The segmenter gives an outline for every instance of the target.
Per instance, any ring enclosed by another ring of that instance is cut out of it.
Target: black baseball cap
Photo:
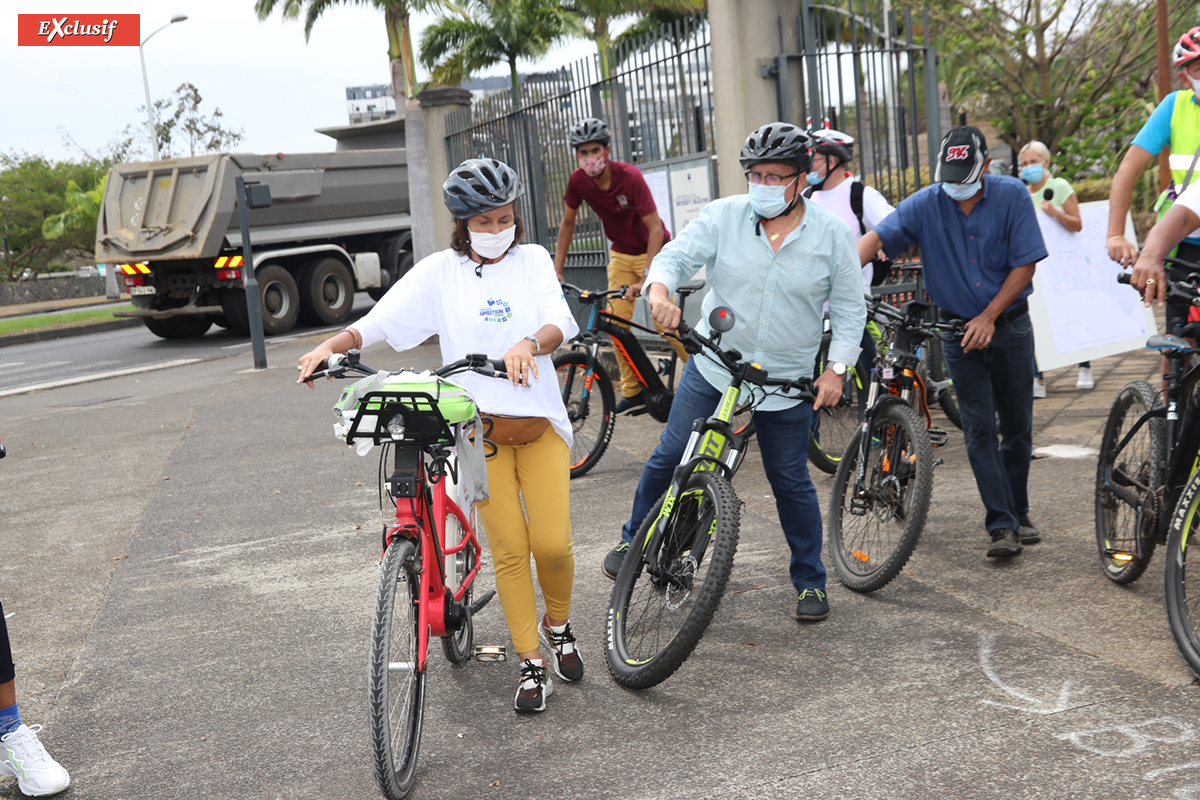
[[[988,156],[986,141],[981,132],[973,126],[960,126],[949,131],[941,143],[935,181],[961,184],[966,183],[974,183],[980,179]]]

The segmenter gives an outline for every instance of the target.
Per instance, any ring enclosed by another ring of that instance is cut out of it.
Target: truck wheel
[[[300,272],[299,286],[302,320],[309,324],[338,325],[347,319],[353,306],[354,286],[353,276],[343,262],[334,258],[324,258],[305,265]]]
[[[212,325],[212,317],[203,315],[189,315],[158,319],[147,317],[143,318],[146,327],[157,336],[166,339],[175,339],[196,338],[205,334]]]
[[[277,264],[269,264],[256,269],[256,275],[259,289],[264,333],[268,335],[279,335],[290,331],[295,325],[300,309],[300,294],[296,281],[287,270]]]
[[[381,287],[367,289],[368,295],[375,301],[380,300],[389,288],[408,272],[412,267],[414,259],[412,251],[404,249],[398,249],[394,258],[381,271]]]
[[[235,332],[245,335],[249,335],[249,324],[245,290],[241,289],[224,288],[221,293],[221,303],[225,317],[229,324],[228,327]]]

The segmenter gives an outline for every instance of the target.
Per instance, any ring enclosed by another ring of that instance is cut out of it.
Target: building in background
[[[396,106],[390,85],[386,84],[351,87],[346,87],[346,97],[350,124],[356,124],[382,120],[396,115]]]

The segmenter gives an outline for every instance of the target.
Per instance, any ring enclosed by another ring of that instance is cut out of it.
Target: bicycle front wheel
[[[400,800],[412,789],[422,727],[426,675],[418,663],[419,629],[417,611],[419,592],[419,577],[416,572],[414,543],[406,539],[395,539],[387,549],[380,567],[369,653],[369,725],[376,779],[383,795],[391,800]]]
[[[1193,674],[1200,678],[1200,553],[1200,472],[1189,480],[1174,511],[1166,544],[1167,552],[1164,573],[1166,605],[1170,630],[1180,651]],[[1193,567],[1189,572],[1187,563],[1189,553],[1196,556]]]
[[[1117,448],[1139,418],[1158,405],[1157,393],[1146,381],[1134,381],[1122,388],[1112,406],[1105,427],[1098,456],[1095,501],[1096,538],[1102,569],[1107,578],[1119,584],[1131,583],[1139,578],[1148,565],[1156,543],[1156,530],[1159,508],[1157,463],[1164,451],[1164,433],[1161,419],[1149,419],[1124,446]]]
[[[853,368],[847,370],[843,378],[842,395],[838,403],[830,408],[831,414],[821,410],[813,411],[808,452],[811,463],[819,469],[829,474],[835,474],[848,443],[860,425],[866,406],[867,378],[870,374],[870,367],[861,359]],[[816,374],[821,375],[825,369],[823,358]]]
[[[636,534],[616,579],[610,601],[606,639],[609,670],[618,683],[638,690],[657,685],[675,672],[693,651],[716,611],[731,572],[740,526],[739,502],[727,478],[710,472],[694,472],[687,480],[661,530],[649,535],[667,494],[651,509]]]
[[[573,430],[573,441],[570,458],[570,477],[575,478],[585,474],[599,461],[612,437],[615,415],[615,398],[611,380],[601,364],[594,363],[589,375],[589,356],[583,352],[573,351],[556,355],[553,360],[561,392]]]
[[[884,586],[897,576],[912,554],[924,524],[930,500],[933,476],[932,448],[927,430],[914,410],[906,405],[891,404],[882,408],[871,426],[864,481],[860,491],[856,492],[856,475],[860,459],[861,428],[851,440],[836,473],[827,524],[829,547],[839,579],[850,589],[861,592],[873,591]]]

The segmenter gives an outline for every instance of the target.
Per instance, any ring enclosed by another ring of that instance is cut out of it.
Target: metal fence
[[[662,161],[714,153],[712,130],[713,103],[708,22],[688,19],[665,27],[644,38],[626,42],[614,50],[608,75],[602,75],[597,57],[585,58],[554,72],[526,76],[521,87],[523,105],[514,109],[510,92],[500,92],[476,100],[471,107],[453,113],[447,120],[446,148],[449,163],[456,164],[467,158],[486,156],[501,159],[517,170],[528,189],[518,205],[531,240],[553,250],[564,211],[563,198],[569,176],[579,166],[567,139],[569,127],[585,117],[605,119],[612,131],[611,158],[649,168]],[[584,203],[577,217],[574,239],[567,258],[568,280],[587,289],[606,286],[607,245],[599,220]]]

